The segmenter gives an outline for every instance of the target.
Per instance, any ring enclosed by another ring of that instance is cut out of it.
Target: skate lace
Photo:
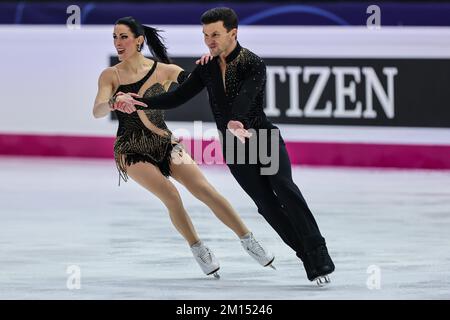
[[[212,260],[210,252],[206,247],[202,247],[198,255],[202,262],[207,263],[211,263]]]
[[[263,247],[252,237],[250,240],[250,243],[249,250],[258,256],[263,256],[265,255],[265,251]]]

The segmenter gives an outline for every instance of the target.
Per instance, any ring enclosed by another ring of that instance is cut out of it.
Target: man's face
[[[237,32],[236,28],[232,29],[228,32],[223,25],[223,21],[219,21],[212,23],[203,25],[203,29],[204,39],[205,43],[209,49],[212,56],[218,56],[222,53],[227,51],[234,42],[236,38]]]

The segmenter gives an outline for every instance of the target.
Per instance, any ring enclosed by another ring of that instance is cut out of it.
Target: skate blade
[[[208,275],[212,275],[215,277],[213,278],[220,279],[220,276],[218,272],[220,268],[217,268],[217,269],[213,271],[206,275],[210,276]]]
[[[275,260],[275,256],[269,263],[264,266],[265,267],[271,267],[272,269],[277,270],[273,264],[274,260]]]
[[[316,284],[320,287],[322,287],[330,283],[331,281],[328,275],[324,275],[326,276],[320,276],[314,279],[313,281],[316,281]]]

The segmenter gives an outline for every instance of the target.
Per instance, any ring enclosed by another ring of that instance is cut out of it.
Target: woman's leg
[[[191,246],[199,241],[199,238],[195,230],[191,220],[184,207],[180,196],[175,186],[168,179],[163,176],[157,167],[149,163],[138,162],[138,163],[128,166],[127,171],[128,176],[149,191],[156,195],[165,205],[168,209],[171,221],[180,234],[184,237],[189,244]]]
[[[207,205],[222,222],[235,232],[238,237],[242,237],[250,232],[231,205],[222,195],[218,193],[214,187],[209,183],[200,170],[197,165],[187,153],[184,150],[180,155],[177,151],[172,153],[172,158],[177,157],[171,164],[172,177],[187,188],[190,193]]]

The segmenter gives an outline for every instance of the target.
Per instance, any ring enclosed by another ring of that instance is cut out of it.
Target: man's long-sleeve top
[[[262,59],[237,43],[236,48],[226,57],[225,88],[217,56],[205,65],[198,65],[185,81],[174,90],[158,96],[135,99],[147,104],[149,108],[158,109],[169,109],[174,108],[186,102],[196,95],[206,86],[210,105],[218,130],[226,130],[229,120],[237,120],[242,122],[247,129],[270,128],[271,124],[264,113],[263,108],[266,77],[266,68]]]

